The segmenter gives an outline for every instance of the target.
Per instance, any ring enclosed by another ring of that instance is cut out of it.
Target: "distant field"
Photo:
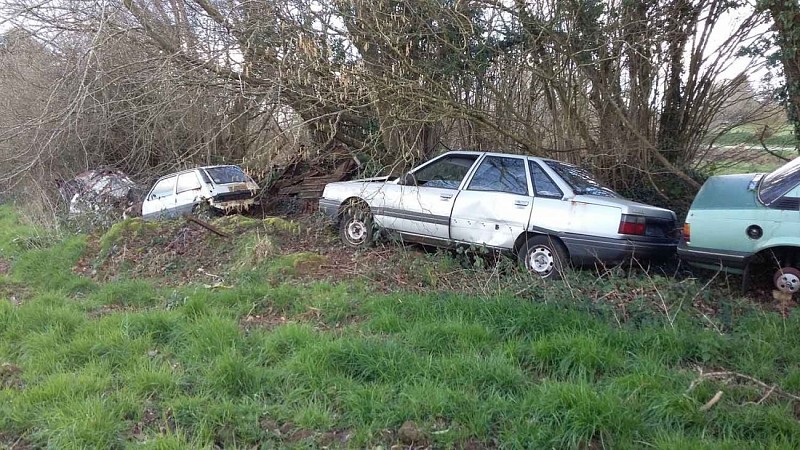
[[[358,253],[338,247],[333,230],[272,220],[224,218],[214,222],[221,228],[234,231],[237,239],[229,240],[186,229],[180,222],[146,225],[130,219],[102,236],[51,237],[21,224],[12,208],[0,205],[0,448],[194,449],[205,448],[465,448],[681,449],[685,448],[800,449],[800,314],[783,315],[738,297],[723,281],[704,290],[705,280],[677,280],[620,268],[601,277],[590,271],[569,272],[567,282],[542,283],[503,264],[486,269],[478,258],[466,269],[453,255],[421,252],[390,245]]]
[[[730,146],[743,144],[752,145],[761,145],[758,136],[763,131],[763,126],[752,124],[744,124],[736,127],[718,137],[715,141],[715,144],[721,146]],[[787,124],[770,130],[764,140],[764,144],[770,147],[794,147],[795,141],[792,131],[792,126]]]
[[[758,134],[762,131],[763,126],[755,124],[745,124],[734,128],[721,136],[714,141],[714,147],[710,155],[706,155],[700,165],[703,172],[712,175],[719,175],[741,173],[763,173],[770,172],[783,165],[785,161],[765,151],[758,138]],[[798,156],[791,125],[786,124],[771,131],[763,141],[771,152],[789,159]]]

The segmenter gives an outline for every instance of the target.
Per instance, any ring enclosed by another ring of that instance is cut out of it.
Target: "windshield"
[[[800,156],[764,177],[760,185],[759,194],[759,198],[765,205],[769,206],[800,183]]]
[[[546,160],[545,163],[559,175],[572,189],[576,195],[591,195],[607,197],[617,197],[617,194],[610,189],[601,185],[593,176],[590,172],[573,165],[551,160]]]
[[[219,167],[206,168],[205,170],[214,183],[219,184],[240,183],[249,181],[249,177],[237,166],[221,166]]]

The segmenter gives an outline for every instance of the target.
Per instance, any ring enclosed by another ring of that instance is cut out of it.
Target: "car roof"
[[[167,174],[157,179],[156,183],[164,179],[170,178],[174,176],[178,176],[187,173],[202,169],[209,169],[227,167],[237,167],[242,168],[237,165],[229,164],[227,165],[217,165],[201,166],[189,169],[187,169]]]
[[[479,156],[485,154],[491,156],[507,156],[527,158],[543,162],[549,161],[553,161],[562,162],[550,158],[546,158],[523,154],[508,153],[491,151],[479,151],[459,150],[457,149],[446,152],[446,154],[452,154],[475,155]]]

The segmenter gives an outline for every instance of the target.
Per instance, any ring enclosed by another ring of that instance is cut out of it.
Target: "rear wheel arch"
[[[559,279],[563,277],[565,270],[570,266],[570,258],[568,250],[561,239],[553,235],[541,233],[528,233],[524,235],[528,238],[520,245],[516,254],[519,264],[525,269],[535,274],[544,279]]]
[[[746,292],[752,283],[765,277],[771,277],[775,288],[780,291],[792,294],[797,292],[800,281],[800,246],[790,245],[776,245],[767,248],[763,248],[748,258],[742,280],[742,288]]]
[[[563,241],[558,237],[550,234],[537,232],[525,231],[519,235],[516,239],[512,250],[515,255],[519,252],[529,239],[534,237],[541,236],[547,236],[560,244],[565,250],[569,257],[569,249]]]
[[[777,264],[783,266],[789,266],[800,267],[800,246],[790,245],[777,245],[770,247],[761,249],[750,258],[750,263],[763,264]]]

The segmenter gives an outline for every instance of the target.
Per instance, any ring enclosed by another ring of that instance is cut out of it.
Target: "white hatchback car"
[[[374,226],[397,232],[403,239],[437,246],[478,245],[513,252],[527,269],[545,278],[559,276],[566,264],[613,263],[629,258],[664,258],[675,253],[677,242],[676,215],[672,211],[624,199],[596,181],[590,173],[576,166],[554,160],[511,154],[457,151],[447,153],[421,165],[398,179],[377,178],[327,184],[320,202],[320,210],[338,223],[343,243],[353,247],[367,245],[372,239]]]
[[[142,204],[142,218],[149,219],[169,218],[202,211],[213,214],[236,210],[248,209],[256,203],[259,187],[240,167],[233,165],[201,167],[171,174],[160,178],[149,191]]]

